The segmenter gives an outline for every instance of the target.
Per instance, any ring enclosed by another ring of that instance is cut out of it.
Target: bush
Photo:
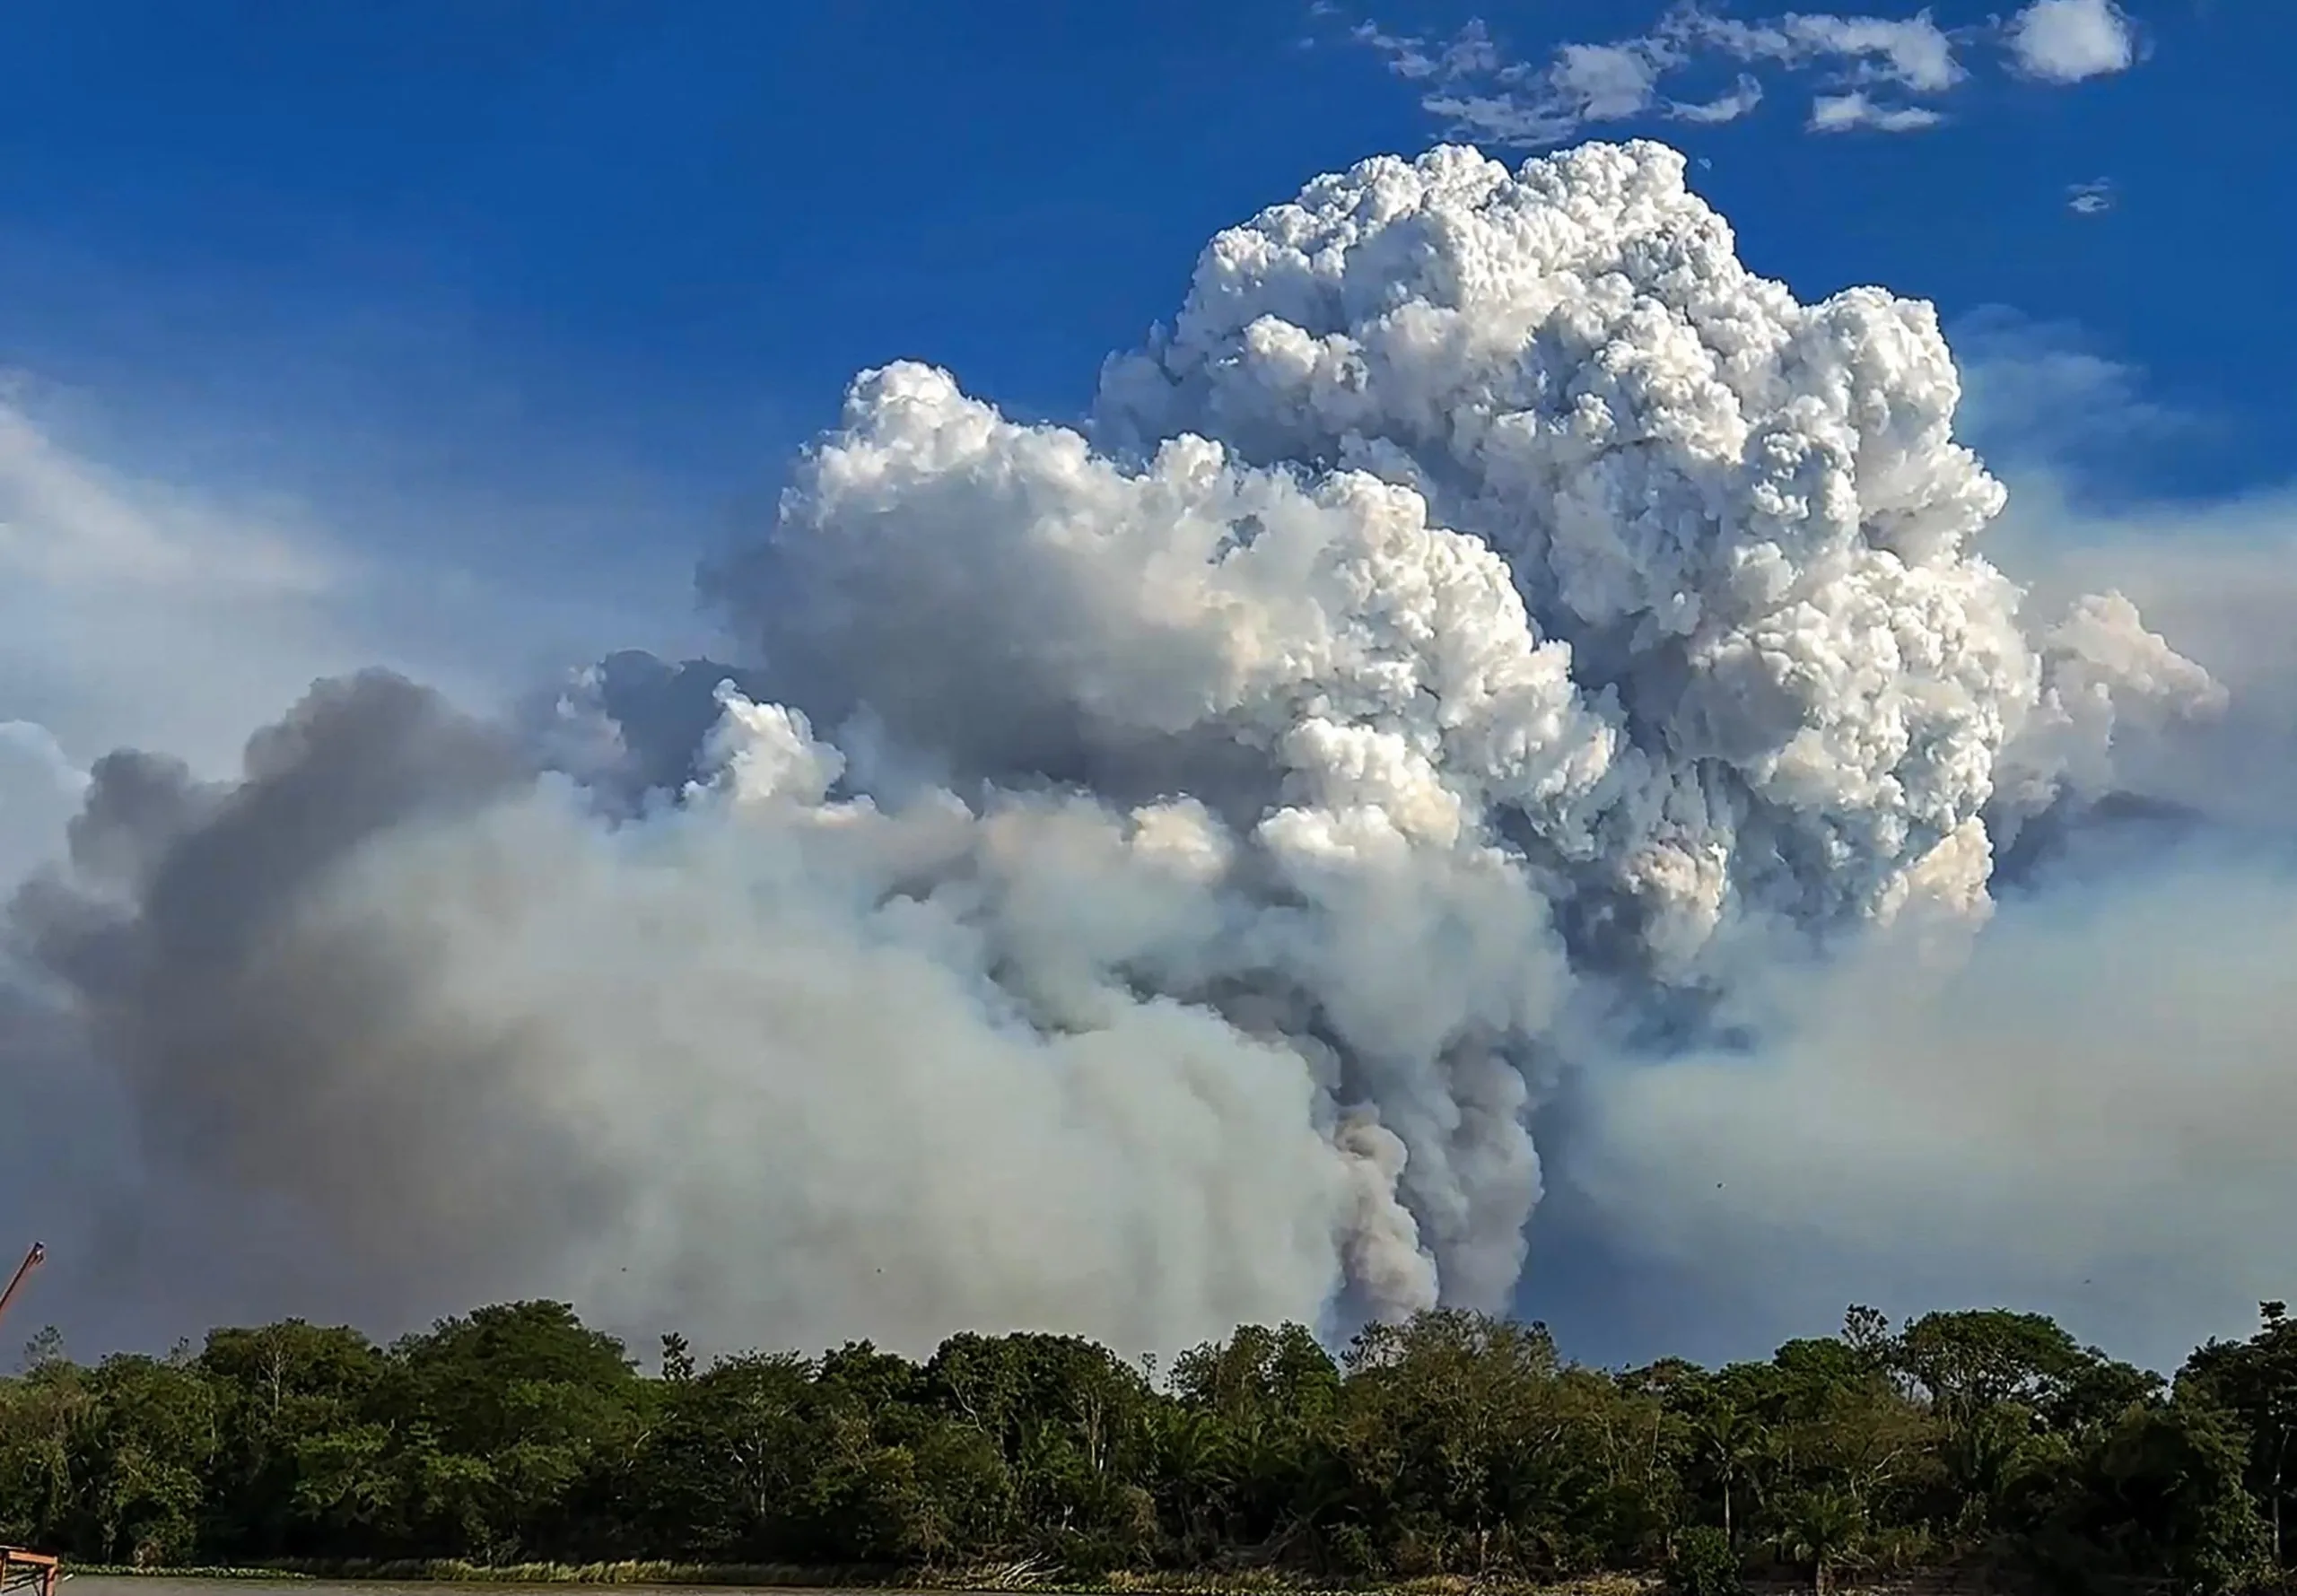
[[[1675,1537],[1667,1567],[1668,1587],[1679,1596],[1736,1596],[1743,1590],[1740,1559],[1721,1529],[1699,1525],[1683,1531]]]

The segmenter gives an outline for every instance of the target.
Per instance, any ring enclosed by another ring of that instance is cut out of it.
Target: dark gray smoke
[[[501,1263],[583,1221],[614,1193],[576,1139],[551,1137],[527,1107],[549,1084],[534,1072],[516,1037],[427,1023],[423,1009],[444,951],[404,928],[328,913],[329,890],[378,838],[458,824],[532,784],[525,756],[503,734],[456,713],[429,691],[380,672],[321,685],[284,720],[250,742],[241,782],[203,788],[170,760],[125,751],[98,762],[70,835],[71,876],[39,876],[19,891],[9,915],[18,955],[63,985],[84,1028],[83,1042],[132,1097],[141,1161],[162,1194],[180,1190],[197,1200],[277,1199],[315,1227],[323,1245],[357,1261],[351,1301],[374,1314],[449,1293],[499,1289]],[[475,1260],[459,1241],[476,1214],[504,1245]],[[229,1234],[203,1238],[203,1252],[233,1247]]]

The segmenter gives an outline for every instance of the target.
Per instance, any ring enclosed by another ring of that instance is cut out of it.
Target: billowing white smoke
[[[18,912],[146,1105],[206,1103],[203,1136],[161,1138],[179,1172],[291,1197],[378,1261],[398,1294],[558,1285],[625,1321],[681,1318],[713,1339],[811,1343],[857,1333],[913,1347],[956,1326],[1045,1325],[1163,1347],[1247,1320],[1506,1303],[1542,1184],[1527,1116],[1597,1016],[1713,985],[1758,935],[1852,936],[1917,903],[1981,911],[1997,831],[2099,773],[2124,698],[2170,715],[2208,706],[2214,687],[2111,598],[2085,600],[2037,646],[2020,627],[2017,589],[1973,551],[2004,493],[1951,434],[1957,375],[1929,307],[1858,289],[1811,307],[1746,270],[1670,149],[1593,145],[1510,170],[1462,148],[1364,163],[1213,241],[1176,323],[1106,369],[1092,433],[1011,423],[930,367],[897,363],[856,381],[841,427],[808,452],[765,545],[715,576],[713,597],[753,656],[703,749],[670,750],[594,676],[566,698],[547,747],[594,789],[510,775],[380,680],[333,691],[259,752],[247,786],[133,824],[111,798],[132,767],[97,772],[77,894],[32,894]],[[333,763],[385,772],[391,792],[277,844],[251,822],[209,845],[286,783],[341,794]],[[186,855],[214,892],[243,870],[263,893],[232,933],[187,929]],[[697,774],[681,804],[610,821],[665,772]]]

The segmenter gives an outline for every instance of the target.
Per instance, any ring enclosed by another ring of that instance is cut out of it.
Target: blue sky
[[[1102,357],[1175,307],[1193,255],[1214,230],[1364,154],[1425,146],[1445,125],[1350,24],[1440,41],[1480,14],[1456,4],[1315,14],[1292,0],[951,6],[918,0],[653,5],[605,1],[185,5],[74,0],[12,6],[0,118],[0,361],[73,394],[152,472],[317,493],[368,536],[446,544],[460,560],[515,566],[534,538],[651,581],[659,549],[769,482],[779,455],[827,418],[852,371],[901,354],[948,363],[972,389],[1022,411],[1074,412]],[[1738,227],[1747,258],[1810,296],[1862,281],[1935,299],[1950,323],[2004,305],[2144,374],[2149,394],[2211,418],[2205,434],[2117,470],[2126,489],[2224,493],[2276,477],[2297,432],[2284,368],[2297,341],[2296,241],[2279,193],[2297,13],[2264,0],[2156,0],[2139,8],[2135,67],[2063,88],[2015,79],[1971,45],[1969,78],[1936,100],[1944,125],[1913,134],[1806,134],[1803,109],[1826,73],[1768,70],[1764,104],[1725,126],[1630,117],[1586,132],[1666,135],[1704,161],[1697,180]],[[1536,65],[1559,42],[1613,40],[1655,23],[1658,8],[1582,2],[1485,8],[1495,48]],[[2067,208],[2071,185],[2109,180],[2113,208],[2084,216]],[[1984,22],[1983,6],[1949,3],[1931,13],[1948,30]]]
[[[164,743],[213,763],[316,674],[380,658],[468,691],[509,693],[607,647],[701,647],[689,597],[694,560],[759,515],[791,449],[828,423],[856,371],[905,356],[948,366],[968,390],[1025,415],[1081,414],[1103,359],[1177,308],[1195,255],[1216,231],[1366,155],[1419,151],[1467,121],[1511,160],[1533,152],[1510,136],[1659,135],[1691,154],[1696,184],[1735,225],[1744,259],[1809,300],[1861,283],[1935,301],[1973,371],[1973,429],[2058,538],[2104,538],[2174,606],[2186,533],[2282,540],[2297,426],[2297,226],[2288,205],[2297,9],[2275,0],[2131,0],[2128,58],[2053,74],[2020,57],[2011,3],[1847,1],[1818,34],[1746,0],[1670,15],[1664,0],[1316,5],[1303,0],[17,0],[0,13],[0,360],[25,426],[0,432],[1,722],[38,722],[78,764],[118,740]],[[1681,1301],[1608,1276],[1601,1249],[1534,1260],[1534,1279],[1580,1323],[1679,1331]],[[4,535],[46,513],[83,539],[84,558],[28,561]],[[182,557],[158,586],[104,585],[158,548]],[[2101,0],[2042,0],[2076,21],[2115,14]],[[1935,34],[1956,65],[1941,74],[1914,48]]]

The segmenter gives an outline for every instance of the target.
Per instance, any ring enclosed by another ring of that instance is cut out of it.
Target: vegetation
[[[213,1332],[202,1349],[74,1365],[48,1336],[0,1390],[0,1542],[50,1547],[89,1565],[476,1574],[547,1564],[591,1580],[696,1577],[699,1566],[1049,1580],[1122,1589],[1154,1573],[1277,1587],[1456,1577],[1497,1583],[1585,1579],[1603,1571],[1654,1574],[1687,1596],[1732,1596],[1749,1577],[1786,1578],[1816,1589],[1887,1571],[1952,1567],[2070,1591],[2146,1587],[2205,1593],[2279,1584],[2297,1555],[2297,1325],[2271,1303],[2254,1338],[2200,1348],[2171,1383],[2083,1347],[2050,1320],[2000,1311],[1932,1314],[1898,1328],[1854,1308],[1838,1337],[1790,1342],[1768,1361],[1707,1370],[1678,1360],[1614,1373],[1565,1363],[1543,1328],[1449,1312],[1365,1330],[1335,1359],[1302,1327],[1251,1328],[1178,1357],[1160,1377],[1075,1338],[956,1335],[922,1365],[856,1343],[818,1357],[754,1353],[702,1365],[671,1336],[651,1376],[562,1304],[488,1307],[389,1346],[302,1321]]]

